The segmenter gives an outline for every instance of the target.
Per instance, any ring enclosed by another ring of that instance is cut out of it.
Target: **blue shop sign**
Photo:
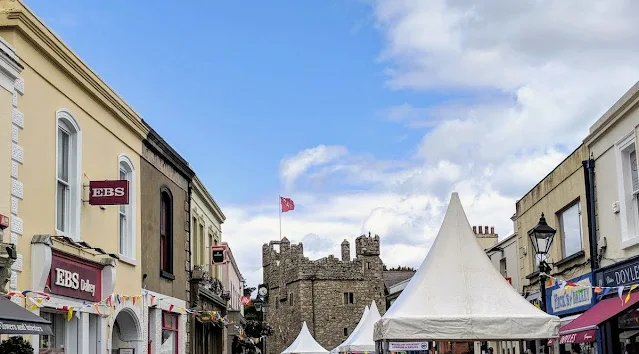
[[[556,316],[566,315],[585,311],[594,305],[595,298],[593,295],[593,278],[592,273],[588,273],[571,279],[567,281],[576,284],[580,286],[565,288],[561,288],[559,284],[555,284],[551,287],[546,288],[546,301],[548,313]]]

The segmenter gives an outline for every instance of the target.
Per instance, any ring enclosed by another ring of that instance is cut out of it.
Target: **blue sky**
[[[275,195],[281,191],[278,175],[279,160],[300,150],[320,144],[348,146],[350,151],[373,154],[380,158],[403,158],[408,156],[422,135],[385,119],[383,112],[387,107],[412,102],[424,105],[447,96],[394,90],[385,85],[384,64],[377,60],[382,47],[382,38],[374,28],[370,8],[359,2],[338,0],[257,2],[248,7],[239,2],[194,1],[191,8],[167,1],[70,1],[28,0],[26,4],[95,71],[193,165],[211,192],[222,205]]]
[[[512,233],[514,204],[583,140],[591,124],[636,81],[639,38],[634,28],[639,7],[631,0],[604,9],[593,0],[568,0],[548,3],[520,2],[506,7],[500,2],[467,3],[447,0],[277,0],[263,2],[201,1],[150,1],[25,0],[29,7],[191,163],[227,215],[222,237],[230,243],[244,276],[255,286],[261,277],[259,257],[263,243],[279,238],[278,193],[294,198],[297,208],[283,217],[283,234],[293,242],[304,241],[304,252],[311,259],[339,253],[339,243],[369,232],[382,236],[382,260],[388,265],[418,266],[435,238],[451,191],[458,191],[472,225],[493,225],[502,237]]]

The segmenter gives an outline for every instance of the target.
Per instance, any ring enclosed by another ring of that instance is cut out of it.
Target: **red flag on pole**
[[[282,213],[294,210],[295,209],[295,205],[292,199],[290,198],[280,197],[281,209],[281,211]]]

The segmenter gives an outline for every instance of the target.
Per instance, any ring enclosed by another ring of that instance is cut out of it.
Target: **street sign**
[[[227,253],[226,251],[228,246],[222,245],[211,246],[212,258],[212,264],[215,265],[221,264],[225,264],[228,262]]]
[[[248,305],[251,301],[251,300],[250,296],[243,296],[242,295],[241,300],[242,305]]]

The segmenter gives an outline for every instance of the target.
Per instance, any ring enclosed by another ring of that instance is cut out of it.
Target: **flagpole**
[[[279,214],[279,230],[280,242],[282,239],[282,207],[281,196],[278,196]]]

